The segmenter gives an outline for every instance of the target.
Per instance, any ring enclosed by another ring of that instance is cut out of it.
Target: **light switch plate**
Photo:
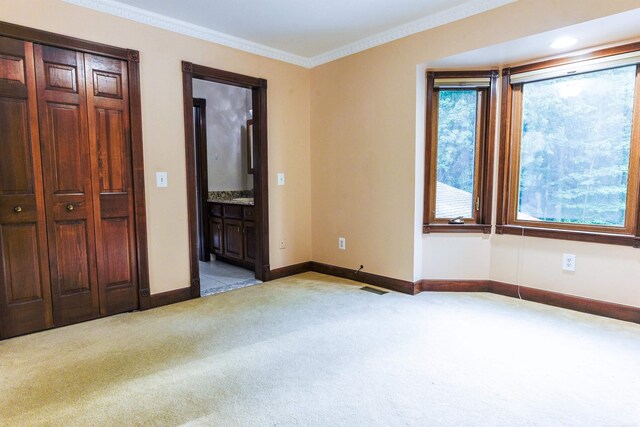
[[[277,173],[277,182],[279,186],[281,186],[285,185],[285,174],[283,173]]]
[[[158,188],[168,187],[168,176],[167,172],[156,172],[156,184]]]

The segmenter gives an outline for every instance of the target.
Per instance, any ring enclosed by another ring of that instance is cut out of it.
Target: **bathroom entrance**
[[[255,284],[268,279],[268,229],[266,160],[266,81],[183,62],[183,80],[185,107],[185,128],[188,179],[191,285],[192,296],[204,296]]]

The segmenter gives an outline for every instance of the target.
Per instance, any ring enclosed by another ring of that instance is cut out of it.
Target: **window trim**
[[[636,86],[633,110],[633,120],[631,133],[630,164],[628,179],[627,207],[625,213],[625,223],[624,227],[599,226],[553,222],[540,222],[517,220],[518,177],[520,157],[520,139],[518,122],[522,117],[522,83],[511,83],[511,75],[540,70],[623,54],[640,50],[640,42],[598,50],[581,55],[560,58],[503,69],[502,80],[501,113],[496,230],[496,234],[510,234],[558,239],[640,247],[640,169],[637,165],[640,161],[640,89],[640,63],[636,67]],[[516,108],[520,109],[517,115]]]
[[[423,234],[436,232],[451,233],[491,233],[492,209],[493,201],[492,197],[497,108],[497,82],[499,75],[497,70],[485,71],[427,71],[426,76],[425,146],[425,160],[423,212]],[[480,112],[476,128],[476,151],[474,192],[480,200],[480,209],[476,212],[474,222],[462,224],[448,224],[446,220],[436,219],[432,212],[435,207],[436,168],[437,154],[437,120],[436,95],[434,85],[436,79],[462,79],[489,78],[489,85],[473,85],[460,87],[482,89],[486,95],[486,99],[480,101],[478,105]],[[484,108],[479,108],[482,102]]]

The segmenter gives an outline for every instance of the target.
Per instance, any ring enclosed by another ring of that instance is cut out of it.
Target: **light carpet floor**
[[[423,293],[415,297],[391,292],[381,296],[359,290],[360,284],[314,273],[304,274],[143,312],[120,315],[0,342],[0,424],[8,426],[31,425],[82,425],[349,426],[640,426],[640,326],[489,294]]]

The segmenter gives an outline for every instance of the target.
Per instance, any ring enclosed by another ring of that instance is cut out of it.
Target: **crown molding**
[[[311,68],[384,44],[415,34],[481,13],[515,2],[516,0],[470,0],[462,4],[427,16],[412,22],[402,25],[319,55],[314,57],[310,58],[310,62]]]
[[[218,44],[239,50],[311,69],[310,59],[233,36],[159,14],[112,0],[63,0],[64,2],[91,9],[162,29]]]
[[[457,6],[435,13],[420,19],[391,29],[313,57],[304,57],[230,35],[125,4],[112,0],[62,0],[68,3],[98,11],[181,34],[211,42],[250,53],[308,68],[312,68],[386,43],[478,14],[496,8],[512,3],[518,0],[470,0]]]

